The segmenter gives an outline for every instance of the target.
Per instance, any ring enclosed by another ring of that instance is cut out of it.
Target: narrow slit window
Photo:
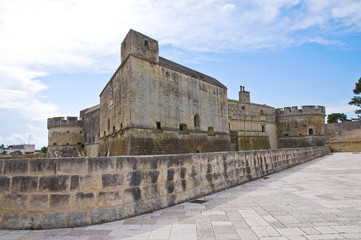
[[[160,130],[161,128],[161,123],[160,122],[156,122],[156,129]]]
[[[200,126],[199,121],[199,116],[197,113],[194,117],[194,125],[195,127],[199,127]]]

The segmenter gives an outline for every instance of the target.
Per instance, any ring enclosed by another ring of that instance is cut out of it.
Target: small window
[[[181,131],[187,131],[187,125],[183,123],[179,125],[180,132]]]
[[[212,127],[208,127],[208,134],[213,135],[214,133],[214,128]]]
[[[81,142],[78,142],[77,145],[81,145]]]
[[[245,106],[242,106],[242,110],[245,110]]]
[[[66,143],[66,145],[69,145],[69,143]]]
[[[265,127],[266,126],[262,125],[262,132],[265,132]]]
[[[110,119],[108,117],[108,126],[107,129],[108,127],[108,132],[110,132]]]
[[[264,114],[264,112],[265,111],[261,110],[261,114]]]
[[[120,129],[124,128],[123,127],[122,122],[120,125]]]
[[[160,131],[161,127],[161,123],[160,122],[156,122],[156,129],[159,129]]]
[[[288,136],[288,134],[284,134],[284,136]]]
[[[58,145],[55,143],[53,143],[53,145]]]
[[[104,131],[104,136],[106,136],[106,131]]]
[[[113,127],[113,132],[114,134],[116,129],[114,125]]]
[[[199,121],[199,116],[197,113],[194,117],[194,125],[195,127],[199,127],[200,126]]]
[[[147,48],[149,44],[148,40],[145,40],[144,44]]]
[[[314,133],[313,129],[311,127],[309,130],[309,135],[313,135]]]

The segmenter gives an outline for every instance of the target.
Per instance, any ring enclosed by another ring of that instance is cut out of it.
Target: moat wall
[[[20,159],[0,159],[0,229],[25,229],[31,227],[52,228],[75,227],[112,221],[150,212],[247,182],[258,178],[328,154],[330,150],[324,147],[228,152],[170,155],[142,156],[130,156],[86,158]]]

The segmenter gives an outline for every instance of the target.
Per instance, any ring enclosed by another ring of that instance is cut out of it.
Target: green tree
[[[327,118],[327,123],[337,123],[341,121],[341,122],[352,121],[347,119],[347,115],[343,113],[331,113],[333,114],[329,114]]]
[[[350,105],[354,105],[360,108],[361,106],[361,96],[354,96],[349,103]],[[353,89],[354,94],[359,95],[361,94],[361,77],[356,84],[354,91]],[[356,119],[361,120],[361,109],[356,109],[355,112],[359,118]]]
[[[45,147],[45,146],[41,148],[40,153],[47,153],[48,149],[48,147]]]

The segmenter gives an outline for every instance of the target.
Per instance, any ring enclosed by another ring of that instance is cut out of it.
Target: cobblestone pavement
[[[46,240],[59,239],[87,239],[92,240],[115,239],[157,240],[164,239],[178,240],[247,239],[281,240],[316,239],[361,239],[361,153],[335,153],[249,183],[201,198],[207,202],[195,203],[188,202],[148,214],[119,221],[80,228],[33,231],[14,231],[0,230],[0,239],[42,239]]]

